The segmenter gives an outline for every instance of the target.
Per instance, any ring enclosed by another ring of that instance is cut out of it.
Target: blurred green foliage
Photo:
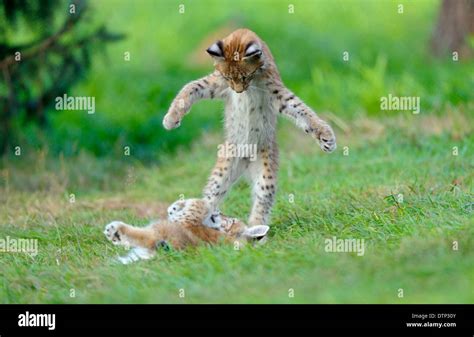
[[[57,97],[62,96],[81,80],[91,64],[92,54],[105,47],[106,43],[123,38],[120,34],[110,33],[105,26],[91,24],[86,0],[76,0],[72,3],[66,0],[49,0],[40,2],[33,0],[4,0],[0,5],[0,156],[13,147],[24,144],[18,141],[18,134],[22,134],[25,130],[34,130],[31,125],[48,126],[46,113],[51,113]],[[39,144],[30,140],[30,144]],[[44,145],[43,141],[38,145]]]
[[[286,84],[317,111],[330,111],[344,121],[362,115],[372,116],[398,114],[394,111],[380,111],[380,97],[390,94],[404,96],[421,96],[421,114],[433,113],[442,114],[447,106],[468,104],[474,97],[474,62],[465,60],[455,62],[451,59],[436,60],[429,54],[429,40],[435,25],[439,4],[436,0],[401,1],[351,0],[293,1],[294,14],[289,14],[287,1],[160,1],[148,0],[126,1],[101,0],[91,3],[94,18],[127,34],[127,39],[108,47],[107,55],[94,58],[92,69],[82,83],[72,91],[73,96],[96,96],[96,113],[92,115],[78,111],[55,112],[50,114],[50,125],[45,138],[34,128],[25,128],[23,141],[30,144],[47,144],[54,153],[74,154],[81,150],[92,151],[95,155],[121,154],[124,146],[130,146],[134,157],[153,160],[162,152],[168,152],[181,145],[187,145],[207,130],[219,128],[222,120],[222,102],[201,102],[194,107],[179,129],[169,132],[162,128],[161,121],[171,101],[180,88],[189,81],[204,75],[212,70],[211,60],[205,65],[193,65],[189,58],[207,36],[218,30],[231,25],[246,27],[256,32],[270,47]],[[398,14],[398,4],[404,4],[404,14]],[[127,50],[131,56],[130,61],[124,61],[124,54]],[[349,54],[349,61],[345,62],[342,55],[346,50]],[[185,13],[179,13],[179,6],[184,3]]]

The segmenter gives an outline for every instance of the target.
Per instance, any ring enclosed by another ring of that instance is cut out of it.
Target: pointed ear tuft
[[[246,237],[251,238],[260,239],[264,237],[267,233],[269,229],[269,226],[265,225],[256,225],[258,226],[253,226],[245,229],[244,234]]]
[[[224,58],[223,44],[222,41],[218,41],[212,45],[206,50],[208,54],[214,57],[220,58]]]
[[[243,59],[258,58],[262,55],[262,51],[260,46],[256,43],[254,42],[252,42],[247,45]]]

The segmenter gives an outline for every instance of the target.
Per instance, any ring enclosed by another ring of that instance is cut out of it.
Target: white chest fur
[[[273,141],[275,132],[275,126],[276,116],[273,110],[269,95],[266,90],[255,87],[251,87],[244,92],[239,94],[229,89],[229,95],[226,102],[225,121],[226,134],[228,142],[236,144],[255,144],[259,147]]]

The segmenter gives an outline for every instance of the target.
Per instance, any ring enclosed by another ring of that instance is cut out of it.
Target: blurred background
[[[19,145],[25,154],[47,148],[49,155],[73,156],[85,151],[96,157],[120,157],[125,146],[132,148],[134,157],[144,161],[158,161],[160,153],[173,151],[180,146],[186,146],[203,133],[221,128],[221,102],[204,102],[195,106],[185,122],[186,127],[168,133],[162,127],[162,118],[174,96],[184,84],[212,71],[212,63],[204,51],[212,42],[239,27],[247,27],[255,31],[270,46],[285,83],[311,106],[329,113],[331,122],[344,129],[356,117],[381,115],[380,98],[390,93],[395,96],[420,96],[422,114],[443,114],[448,107],[471,103],[474,96],[473,29],[473,0],[452,1],[423,0],[413,1],[366,0],[358,1],[259,1],[165,1],[143,0],[131,1],[1,0],[0,5],[0,99],[1,124],[0,147],[3,156],[11,156]],[[53,99],[66,93],[70,96],[95,96],[96,112],[91,115],[84,111],[55,111]],[[343,59],[343,52],[348,52],[348,60]],[[17,52],[21,53],[21,61],[16,60]],[[459,55],[453,60],[453,50]]]

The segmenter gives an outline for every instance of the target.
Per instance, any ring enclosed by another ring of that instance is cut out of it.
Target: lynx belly
[[[265,95],[265,91],[259,88],[252,87],[244,92],[239,94],[231,90],[226,103],[226,111],[225,122],[227,141],[234,144],[254,144],[259,148],[273,141],[276,118],[272,110],[271,103],[268,95]]]

